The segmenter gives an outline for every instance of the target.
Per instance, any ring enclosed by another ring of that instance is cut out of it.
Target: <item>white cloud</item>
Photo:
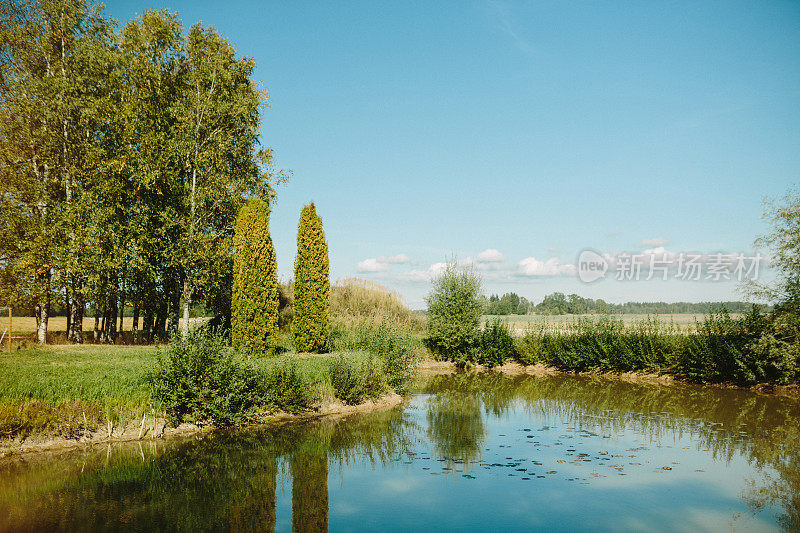
[[[381,258],[369,258],[362,261],[358,262],[357,268],[358,272],[384,272],[389,269],[389,265],[385,262],[380,260]]]
[[[446,263],[442,262],[431,264],[427,270],[415,269],[398,275],[397,279],[402,281],[423,282],[428,282],[430,281],[442,273],[446,267]]]
[[[402,253],[397,255],[389,257],[386,262],[394,264],[404,264],[410,262],[410,257]]]
[[[654,238],[644,239],[639,243],[635,246],[642,248],[647,247],[662,247],[669,244],[669,240],[660,237]]]
[[[504,257],[498,250],[494,249],[487,249],[477,254],[477,262],[500,262],[504,261]]]
[[[576,271],[575,266],[567,263],[563,263],[557,258],[553,257],[544,262],[536,259],[535,257],[529,257],[519,262],[518,269],[519,274],[525,276],[566,276],[575,275]]]
[[[400,254],[389,257],[368,258],[358,263],[357,270],[360,272],[384,272],[389,270],[389,264],[402,264],[410,262],[410,258],[405,254]]]

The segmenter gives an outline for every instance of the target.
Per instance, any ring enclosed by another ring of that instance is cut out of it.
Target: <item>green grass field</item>
[[[33,434],[50,434],[67,435],[84,426],[84,414],[92,426],[97,426],[107,419],[123,422],[139,418],[145,413],[155,412],[161,414],[161,409],[153,400],[147,380],[148,373],[154,368],[159,351],[164,352],[167,347],[147,346],[88,345],[52,345],[15,350],[10,355],[0,351],[0,438]],[[325,392],[330,386],[324,379],[327,361],[336,354],[320,356],[298,356],[294,353],[280,356],[248,359],[257,367],[263,368],[281,363],[286,358],[295,359],[303,372]]]

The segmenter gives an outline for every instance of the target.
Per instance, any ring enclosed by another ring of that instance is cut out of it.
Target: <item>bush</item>
[[[384,367],[382,358],[368,352],[340,353],[330,361],[330,377],[335,396],[345,403],[351,405],[359,404],[366,398],[377,398],[386,392],[387,384],[384,378]]]
[[[486,326],[480,335],[480,350],[477,358],[478,362],[490,368],[502,365],[508,360],[517,358],[517,351],[514,339],[507,325],[498,319],[494,319],[491,323]]]
[[[285,360],[265,370],[263,376],[266,393],[266,403],[270,408],[295,413],[309,409],[318,399],[316,392],[316,385],[307,374],[301,371],[296,361],[292,360]]]
[[[248,202],[242,209],[237,219],[234,240],[234,273],[232,298],[231,337],[232,344],[237,348],[254,353],[274,351],[278,329],[278,318],[279,296],[275,253],[269,231],[269,206],[261,200],[255,199]]]
[[[170,421],[175,424],[185,421],[191,421],[199,423],[210,422],[217,426],[229,426],[241,423],[251,418],[256,408],[264,402],[265,391],[257,372],[249,365],[235,359],[234,351],[226,346],[221,335],[200,329],[193,332],[187,340],[174,340],[169,346],[165,357],[159,356],[154,372],[148,377],[155,398],[162,402]]]
[[[329,331],[329,305],[330,291],[328,250],[321,219],[316,213],[313,202],[302,209],[298,230],[295,266],[292,330],[295,348],[301,352],[320,352],[327,346]]]
[[[479,343],[478,330],[482,310],[481,293],[481,277],[472,270],[459,270],[455,262],[451,261],[447,265],[444,272],[433,281],[433,289],[426,299],[428,307],[427,335],[425,339],[426,345],[436,359],[454,361],[463,366],[472,361]]]
[[[759,347],[764,345],[760,340],[768,324],[768,320],[754,307],[753,311],[743,317],[735,319],[730,317],[727,311],[709,314],[702,323],[697,324],[695,332],[689,336],[685,351],[679,359],[677,367],[680,374],[689,381],[704,382],[731,382],[741,385],[747,385],[766,380],[781,381],[785,373],[776,371],[770,360],[771,350],[759,351]]]
[[[405,392],[414,374],[414,370],[420,361],[420,357],[415,353],[414,347],[417,342],[411,334],[399,328],[393,327],[383,323],[376,327],[371,323],[361,323],[345,329],[337,329],[332,336],[332,343],[335,350],[360,350],[367,351],[383,359],[383,370],[387,384],[394,390],[398,392]]]

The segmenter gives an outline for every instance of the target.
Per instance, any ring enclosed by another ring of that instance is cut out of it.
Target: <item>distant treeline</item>
[[[675,314],[683,313],[704,314],[724,309],[731,313],[745,313],[753,306],[749,303],[740,301],[716,302],[628,302],[620,304],[608,303],[601,299],[583,298],[576,294],[567,295],[557,292],[545,296],[542,302],[534,305],[525,298],[511,292],[501,296],[491,295],[485,302],[485,315],[521,315],[534,313],[544,315],[585,314]]]

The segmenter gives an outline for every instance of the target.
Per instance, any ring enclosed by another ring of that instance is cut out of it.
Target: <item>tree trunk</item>
[[[65,301],[66,323],[66,327],[65,334],[67,338],[69,338],[71,327],[71,320],[72,316],[70,303],[69,292],[69,288],[68,284],[65,284],[64,291]]]
[[[184,297],[183,312],[182,337],[185,341],[189,335],[189,324],[191,301],[191,289],[189,285],[188,279],[184,282],[183,299]]]
[[[51,295],[51,275],[49,266],[39,271],[39,278],[43,289],[36,306],[37,336],[37,342],[43,345],[47,343],[47,334],[50,309]]]
[[[139,340],[139,322],[140,306],[138,300],[134,305],[132,323],[132,341],[135,345]]]
[[[184,275],[183,294],[184,305],[183,314],[182,337],[185,341],[189,335],[189,320],[192,297],[192,289],[190,281],[190,272],[186,271]],[[188,253],[190,257],[193,253],[193,243],[196,208],[196,193],[197,171],[193,164],[192,173],[192,182],[190,202],[189,241]]]
[[[76,276],[71,276],[72,286],[73,298],[70,310],[70,326],[68,329],[68,340],[73,343],[79,344],[83,343],[83,320],[85,309],[85,302],[83,292],[83,280]]]
[[[94,326],[94,341],[99,343],[100,337],[100,309],[99,302],[95,302]]]
[[[121,291],[120,294],[119,317],[119,334],[121,338],[123,336],[124,316],[124,312],[126,300],[126,296],[124,275],[123,273],[123,278],[120,284]]]
[[[144,315],[142,329],[142,335],[143,341],[148,343],[153,342],[154,320],[152,305],[148,305],[144,310]]]
[[[104,301],[104,303],[100,333],[100,342],[104,343],[108,342],[107,333],[107,328],[106,323],[107,325],[108,314],[107,301]]]
[[[108,300],[107,306],[108,318],[106,322],[106,342],[114,343],[116,339],[116,324],[117,316],[118,288],[116,271],[110,277]]]
[[[170,295],[169,316],[169,336],[172,337],[177,335],[179,331],[180,311],[180,292],[181,286],[180,281],[176,278]]]
[[[154,338],[163,339],[166,337],[166,325],[168,313],[166,300],[167,296],[166,293],[159,301],[153,330]]]

